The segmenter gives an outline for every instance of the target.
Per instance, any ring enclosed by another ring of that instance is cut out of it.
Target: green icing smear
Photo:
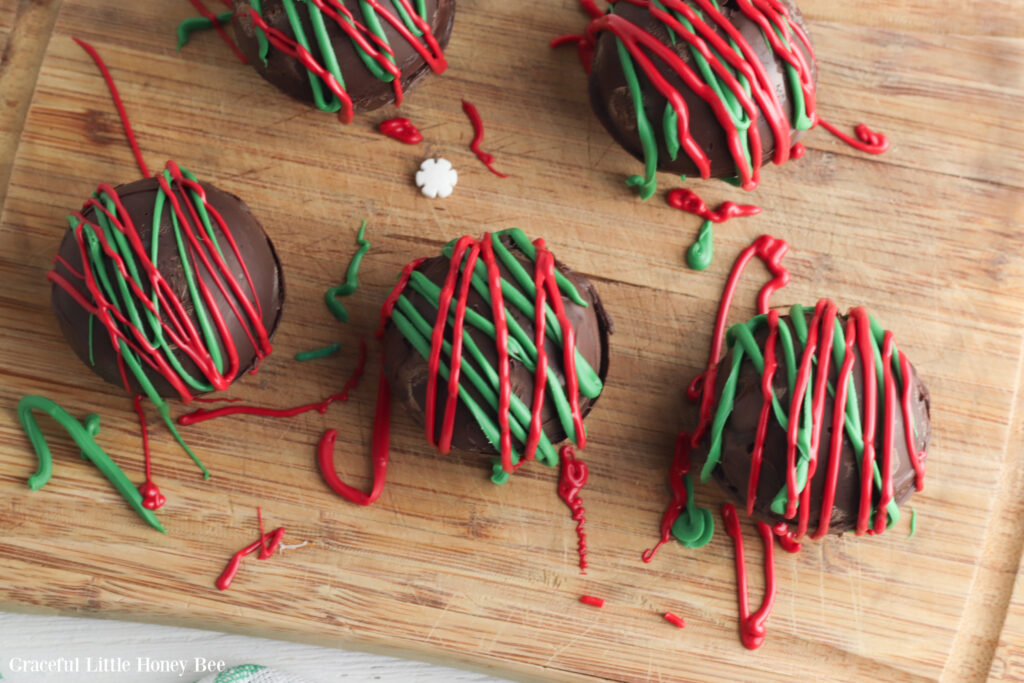
[[[654,194],[657,188],[656,174],[659,163],[659,144],[644,105],[641,77],[637,72],[637,62],[623,42],[616,35],[616,48],[626,84],[633,102],[644,164],[644,174],[630,176],[626,182],[628,186],[638,188],[641,199],[646,200]],[[722,103],[738,136],[743,153],[743,171],[751,172],[756,161],[752,157],[749,131],[753,121],[723,77],[717,74],[706,57],[695,47],[687,43],[686,48],[692,57],[696,75],[711,89]],[[793,129],[808,130],[814,125],[802,90],[798,70],[783,60],[792,101]],[[681,147],[678,126],[678,114],[670,102],[665,105],[661,125],[665,148],[671,161],[676,160]],[[752,87],[747,78],[733,68],[713,46],[705,41],[706,47],[726,71],[733,76],[747,95],[752,96]],[[651,6],[670,14],[690,36],[702,40],[695,26],[678,10],[668,10],[660,0],[652,0]],[[772,23],[772,29],[786,48],[793,49],[780,27]],[[674,47],[682,40],[671,26],[665,25],[671,43]],[[687,0],[686,5],[703,21],[708,21],[699,8]],[[742,59],[746,59],[736,42],[729,38],[730,48]],[[735,177],[723,180],[737,186],[741,184],[738,173]],[[718,0],[711,0],[714,7],[719,8]],[[766,43],[763,30],[758,28]]]
[[[177,50],[181,50],[188,42],[192,34],[198,32],[213,29],[215,24],[207,17],[198,16],[188,18],[182,21],[177,28]],[[228,10],[217,15],[217,20],[220,25],[228,24],[232,19],[234,15],[234,10]]]
[[[694,270],[701,271],[707,269],[712,263],[714,251],[713,246],[713,229],[711,220],[706,220],[701,226],[697,240],[687,249],[686,260],[688,267]]]
[[[334,342],[321,348],[296,353],[294,357],[296,361],[307,361],[324,358],[336,354],[340,349],[342,345],[338,342]]]
[[[346,322],[350,319],[347,310],[342,303],[338,301],[338,297],[351,295],[358,289],[358,272],[363,258],[370,248],[370,242],[364,238],[367,222],[364,218],[356,238],[359,248],[351,260],[347,269],[345,282],[327,290],[324,297],[327,308],[340,322]]]
[[[693,481],[690,474],[685,474],[684,480],[687,496],[687,502],[685,508],[673,524],[671,530],[672,535],[687,548],[698,549],[708,544],[713,537],[715,527],[714,516],[709,509],[697,506],[695,502]]]
[[[50,448],[38,425],[35,412],[42,412],[53,418],[69,435],[80,449],[83,457],[94,464],[144,520],[162,533],[167,533],[153,511],[142,506],[142,495],[120,468],[95,441],[94,437],[99,431],[99,416],[90,414],[81,424],[63,408],[48,398],[36,395],[27,395],[20,400],[17,409],[19,420],[34,449],[38,459],[38,469],[28,480],[29,489],[35,491],[43,487],[52,476],[52,458]]]
[[[493,317],[467,306],[462,336],[463,350],[459,382],[459,399],[472,415],[491,444],[499,448],[501,431],[498,423],[499,391],[500,384],[498,370],[487,360],[478,342],[481,336],[494,341],[496,333]],[[503,276],[500,281],[509,335],[508,346],[510,358],[535,374],[538,356],[533,337],[516,320],[517,315],[534,321],[536,290],[532,276],[501,238],[506,238],[531,261],[536,262],[536,248],[522,230],[513,228],[489,235],[496,261],[508,271],[511,281]],[[425,318],[404,293],[397,300],[391,321],[424,360],[429,360],[435,315]],[[547,373],[547,394],[555,407],[559,422],[571,441],[578,443],[568,396],[550,364]],[[515,443],[525,447],[528,438],[532,409],[512,392],[508,424],[513,438],[512,463],[518,463],[521,457]],[[574,355],[580,392],[585,398],[597,398],[604,386],[597,373],[577,350]],[[416,293],[437,310],[442,288],[417,271],[412,271],[406,290]],[[470,287],[489,304],[493,305],[488,284],[486,264],[479,258],[471,274]],[[542,430],[536,454],[537,461],[552,468],[559,463],[557,451],[547,435]],[[550,304],[545,302],[546,336],[558,345],[562,344],[562,329]],[[562,295],[580,306],[588,306],[572,283],[556,269],[556,282]],[[444,381],[449,378],[452,346],[449,341],[443,341],[439,375]],[[502,468],[500,459],[495,459],[491,480],[497,484],[504,484],[510,476]],[[458,297],[453,297],[449,306],[448,329],[453,329]],[[442,248],[442,254],[451,260],[456,245],[454,240]],[[460,266],[462,277],[466,277],[467,252]]]
[[[733,410],[740,368],[745,360],[749,361],[761,375],[764,371],[763,349],[757,344],[754,336],[758,329],[767,325],[767,315],[762,314],[730,327],[726,335],[726,345],[732,352],[728,374],[712,420],[708,454],[700,475],[701,481],[706,482],[721,458],[724,427]],[[793,331],[782,317],[778,321],[777,355],[780,365],[785,364],[788,396],[794,393],[798,369],[794,337],[804,346],[808,338],[807,317],[813,310],[795,304],[790,311]],[[800,422],[797,432],[797,495],[807,483],[812,425],[812,388],[815,382],[816,355],[812,364],[805,394],[798,418]],[[862,462],[864,450],[861,409],[852,373],[848,379],[844,431],[853,448],[859,469]],[[876,368],[879,407],[884,406],[885,396],[881,351],[885,330],[871,317],[871,341]],[[841,367],[845,354],[845,333],[838,315],[834,320],[834,334],[832,360],[835,368]],[[784,432],[788,428],[789,414],[772,389],[771,412]],[[773,513],[784,514],[787,503],[787,491],[784,485],[770,504]],[[899,507],[894,500],[887,505],[887,528],[891,528],[900,518]],[[877,458],[873,464],[873,484],[880,489],[883,484]],[[827,385],[828,395],[835,397],[835,388],[830,380]],[[898,368],[899,351],[894,348],[893,367]],[[904,378],[895,372],[894,379],[901,385]]]

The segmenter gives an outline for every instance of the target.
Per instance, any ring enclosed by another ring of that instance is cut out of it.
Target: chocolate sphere
[[[634,99],[621,61],[616,37],[611,30],[600,32],[596,41],[589,81],[589,91],[592,108],[610,134],[624,149],[641,161],[645,158]],[[651,51],[643,50],[651,58],[656,70],[681,97],[687,111],[689,132],[708,158],[710,165],[710,177],[725,178],[737,176],[737,162],[730,148],[727,130],[709,103],[682,79],[679,74]],[[741,11],[734,0],[717,3],[721,13],[750,46],[757,61],[762,65],[770,87],[778,99],[779,110],[787,118],[791,145],[800,134],[793,126],[796,117],[792,86],[782,60],[766,41],[759,26]],[[699,177],[698,167],[683,148],[672,161],[666,141],[664,119],[669,100],[657,89],[640,64],[634,65],[641,92],[641,104],[657,144],[657,166],[659,170]],[[613,13],[634,25],[668,47],[695,75],[702,84],[708,81],[687,42],[674,33],[674,39],[666,22],[655,16],[647,6],[621,1],[614,4]],[[758,115],[754,125],[759,133],[762,147],[759,163],[767,162],[775,151],[776,143],[765,113],[755,100],[754,105]],[[803,29],[802,17],[791,0],[782,0],[792,23]],[[792,40],[808,63],[812,76],[816,81],[816,68],[812,55],[794,36]],[[705,20],[716,35],[728,38],[724,30],[705,16]]]
[[[251,4],[245,0],[234,0],[237,18],[233,23],[235,39],[244,55],[262,77],[293,98],[313,104],[315,100],[310,81],[311,74],[300,61],[271,46],[264,61],[260,56],[259,30],[250,16]],[[394,84],[375,75],[366,64],[360,51],[334,18],[321,12],[325,30],[344,81],[343,85],[351,99],[356,112],[374,110],[395,100]],[[402,89],[407,93],[431,70],[429,65],[409,41],[386,19],[371,9],[394,56],[394,64],[400,69]],[[454,20],[455,0],[425,0],[426,16],[432,33],[442,49],[447,45]],[[260,14],[269,26],[280,31],[292,40],[296,40],[296,32],[282,0],[262,0]],[[321,66],[327,66],[309,15],[315,8],[312,2],[294,2],[296,18],[308,42],[310,52]],[[356,21],[367,25],[360,0],[344,0],[344,4]],[[396,17],[394,3],[383,3],[386,11]],[[324,95],[330,97],[330,91],[323,87]],[[414,9],[417,3],[409,3]]]
[[[215,345],[227,368],[229,346],[237,352],[239,369],[234,378],[245,375],[270,348],[258,349],[260,327],[268,339],[274,334],[282,312],[284,292],[280,263],[269,238],[242,199],[202,182],[208,208],[220,214],[237,249],[237,255],[219,224],[211,217],[211,225],[225,268],[221,270],[208,255],[205,263],[194,246],[190,246],[184,230],[176,231],[172,218],[172,205],[155,178],[147,178],[113,188],[124,209],[113,210],[122,225],[131,220],[145,253],[182,307],[206,350]],[[94,317],[57,279],[61,279],[83,297],[90,307],[97,304],[82,275],[90,272],[106,300],[114,303],[128,321],[115,323],[118,330],[135,343],[132,328],[142,330],[150,341],[155,338],[151,319],[147,318],[142,299],[118,285],[116,261],[99,249],[84,270],[81,245],[75,230],[68,230],[63,238],[52,274],[51,303],[61,329],[73,351],[105,381],[124,387],[121,365],[109,332],[98,315]],[[170,185],[194,236],[205,230],[195,218],[203,204],[176,182]],[[172,354],[181,368],[171,373],[178,378],[187,373],[201,383],[208,383],[203,371],[180,347],[170,341],[161,358]],[[147,274],[137,251],[126,248],[119,250],[122,261],[135,261],[138,277],[125,278],[136,281],[147,299],[153,296],[155,277]],[[140,362],[145,376],[162,397],[182,396],[167,375],[144,362]],[[159,197],[161,203],[156,260],[151,260],[153,220]],[[123,371],[131,392],[140,393],[144,390],[130,367]],[[158,318],[169,324],[171,306],[161,300]],[[197,309],[203,310],[213,336],[204,337]],[[81,215],[88,221],[97,224],[97,211],[91,204]],[[142,321],[137,328],[128,311],[133,307]],[[250,304],[262,315],[247,316],[244,305]],[[222,318],[226,332],[222,335],[214,320]],[[228,272],[238,289],[232,289],[223,273]],[[109,289],[102,285],[105,276],[112,285]],[[202,293],[201,282],[209,293],[209,300]],[[113,238],[118,229],[111,227],[108,234]],[[124,259],[126,250],[133,254],[132,259]],[[190,395],[203,390],[190,387]],[[101,192],[101,200],[111,196]],[[163,329],[165,340],[171,334]]]
[[[713,471],[715,479],[741,504],[747,504],[749,482],[763,402],[762,375],[745,352],[735,380],[733,406],[721,431],[720,459]],[[900,374],[894,374],[896,400],[889,425],[893,439],[892,478],[895,504],[902,505],[915,490],[916,475],[913,459],[926,451],[930,436],[930,395],[909,361],[906,366],[910,371],[910,410],[914,450],[908,450],[906,426],[902,404],[904,385]],[[769,410],[767,428],[763,442],[763,455],[753,511],[755,517],[771,524],[786,522],[794,526],[795,519],[786,519],[772,503],[777,494],[786,490],[787,464],[787,432],[780,422],[776,410]],[[834,504],[829,520],[828,533],[838,534],[855,529],[862,491],[859,463],[848,430],[852,426],[847,414],[838,464]],[[808,532],[818,529],[830,459],[835,399],[827,390],[821,403],[823,417],[817,451],[817,467],[810,483]],[[775,357],[778,364],[772,379],[772,388],[785,415],[790,415],[791,388],[788,377],[790,369],[780,334],[775,343]],[[859,345],[854,345],[851,377],[859,416],[863,424],[865,416],[863,359]],[[886,427],[884,384],[876,381],[877,393],[875,438],[875,462],[880,468]],[[736,351],[740,344],[734,344],[719,366],[714,389],[714,405],[718,408],[731,372]],[[794,365],[799,368],[805,347],[796,333],[792,315],[779,315],[779,325],[793,331]],[[694,455],[696,462],[705,461],[715,435],[713,427],[705,436]],[[827,389],[837,387],[841,368],[834,355],[830,354]],[[764,357],[769,332],[767,325],[761,324],[753,332],[753,339]],[[821,333],[812,365],[812,378],[807,390],[813,397],[814,379],[820,366]],[[838,330],[848,331],[847,316],[839,315],[833,346],[843,349]],[[801,310],[807,325],[811,325],[815,308]],[[879,504],[878,485],[873,487],[872,506]],[[869,526],[876,521],[872,513]]]
[[[561,297],[566,315],[574,331],[576,351],[590,367],[586,369],[599,379],[596,390],[587,395],[581,382],[579,405],[581,415],[585,417],[595,404],[608,368],[608,338],[612,331],[612,324],[593,285],[582,275],[555,261],[555,268],[574,286],[585,306],[575,303],[562,292]],[[386,373],[390,381],[394,398],[404,404],[417,421],[424,425],[429,364],[394,321],[402,310],[399,306],[387,326],[384,340]],[[486,454],[498,454],[498,444],[489,439],[464,400],[459,400],[455,413],[452,444],[454,448]],[[464,330],[474,341],[488,366],[498,368],[498,354],[495,341],[469,318],[475,312],[488,321],[495,319],[491,302],[475,288],[470,288],[466,303],[467,317]],[[533,404],[535,373],[512,354],[510,362],[510,390],[530,410]],[[542,430],[554,445],[568,436],[558,416],[549,385],[541,413]],[[423,260],[414,270],[438,287],[444,286],[451,264],[448,254]],[[497,422],[497,413],[466,377],[465,365],[481,368],[478,362],[464,346],[460,387],[478,404],[485,407],[489,418]],[[549,367],[562,391],[567,387],[562,345],[548,336],[544,343]],[[404,297],[432,328],[437,318],[437,305],[411,286],[405,286]],[[536,262],[505,232],[500,234],[500,244],[532,279]],[[534,319],[505,296],[505,315],[516,322],[531,341],[535,339]],[[447,392],[447,381],[439,378],[435,398],[435,442],[440,439]],[[499,257],[497,261],[501,277],[512,287],[520,290],[532,305],[534,296]],[[445,341],[452,342],[452,324],[445,327]],[[523,452],[523,442],[513,437],[513,447],[519,452]],[[586,371],[577,366],[577,375],[582,378]],[[429,347],[430,333],[426,337]]]

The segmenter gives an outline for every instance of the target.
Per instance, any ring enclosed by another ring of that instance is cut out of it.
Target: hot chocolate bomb
[[[114,188],[103,184],[81,211],[69,217],[70,230],[65,234],[50,274],[52,305],[64,336],[76,354],[102,378],[134,392],[189,399],[192,395],[223,388],[255,367],[270,350],[270,342],[282,312],[284,288],[279,261],[269,238],[244,202],[170,163],[161,178],[146,178]]]
[[[585,440],[575,423],[571,403],[578,400],[579,428],[599,396],[608,367],[608,337],[613,327],[591,282],[553,259],[541,240],[533,243],[519,230],[508,230],[476,240],[468,237],[448,244],[441,255],[411,263],[406,284],[398,286],[384,337],[385,371],[394,395],[419,422],[426,424],[431,373],[429,359],[434,330],[437,326],[439,300],[446,290],[452,295],[449,319],[442,325],[444,349],[438,360],[445,376],[435,376],[433,416],[434,429],[427,437],[433,443],[485,454],[500,454],[500,357],[496,339],[498,310],[508,326],[511,449],[518,455],[531,450],[527,447],[536,397],[536,303],[538,259],[551,257],[553,278],[540,287],[546,291],[544,355],[548,370],[541,407],[536,458],[550,466],[559,462],[552,446],[569,437],[579,445]],[[449,389],[446,377],[452,362],[453,325],[458,310],[464,310],[464,332],[460,360],[459,399],[452,416],[446,418]],[[570,330],[576,376],[570,381],[563,342]],[[504,307],[498,309],[488,282],[492,274],[500,278]],[[476,264],[472,278],[465,277],[470,253]],[[444,424],[450,420],[450,442],[446,444]],[[494,466],[497,478],[504,479],[500,465]],[[552,305],[555,291],[560,305]],[[562,308],[568,329],[557,309]],[[459,304],[462,291],[467,298]],[[578,384],[578,396],[571,395]]]
[[[881,533],[885,516],[889,525],[899,516],[897,510],[923,481],[924,459],[930,436],[930,395],[910,363],[891,341],[891,334],[880,327],[861,307],[840,316],[831,302],[823,301],[813,308],[794,307],[788,316],[774,311],[733,327],[726,338],[730,351],[717,371],[714,389],[715,416],[710,430],[695,452],[695,460],[704,462],[702,480],[711,475],[756,517],[771,524],[790,523],[799,538],[808,529],[814,537],[851,531]],[[834,440],[840,376],[847,377],[840,439]],[[787,516],[787,478],[792,474],[797,487],[792,516]],[[801,490],[799,472],[813,453],[815,464],[805,471],[811,472],[809,491]],[[874,471],[866,496],[861,464],[865,457],[872,459]],[[771,373],[771,390],[778,404],[765,403],[763,377]],[[892,499],[885,504],[887,514],[877,515],[883,493]],[[791,401],[798,391],[803,398],[795,409]],[[864,359],[870,357],[867,377],[871,386],[866,386]],[[807,378],[801,393],[799,380],[804,374]],[[827,363],[827,377],[819,375]]]
[[[771,159],[780,164],[787,159],[800,131],[814,126],[814,99],[817,70],[800,12],[790,0],[759,4],[729,0],[668,0],[664,3],[623,1],[615,2],[609,16],[595,16],[583,39],[593,51],[588,80],[592,108],[607,130],[624,149],[648,166],[644,177],[634,176],[629,183],[640,186],[645,198],[655,191],[654,169],[693,176],[732,178],[748,190],[756,186],[761,165]]]
[[[332,93],[321,75],[317,75],[298,59],[273,46],[251,15],[254,10],[270,29],[306,48],[319,66],[336,79],[344,90],[354,112],[374,110],[399,98],[401,93],[410,90],[432,69],[439,74],[447,67],[441,50],[447,45],[454,20],[455,0],[425,0],[421,3],[405,0],[383,3],[354,0],[325,0],[302,2],[294,0],[235,0],[236,19],[233,23],[235,38],[242,52],[262,77],[293,98],[312,104],[325,111],[342,111],[343,118],[347,118],[346,106]],[[354,23],[361,24],[366,30],[352,28]],[[392,70],[399,74],[397,88]]]

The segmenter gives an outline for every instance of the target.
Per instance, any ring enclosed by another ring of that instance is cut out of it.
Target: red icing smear
[[[751,245],[742,251],[735,262],[725,286],[717,315],[707,367],[704,372],[694,378],[687,390],[688,399],[700,402],[700,413],[698,425],[692,436],[692,444],[698,444],[709,426],[712,418],[712,404],[719,359],[724,342],[729,308],[740,278],[747,264],[755,256],[763,261],[774,277],[761,288],[757,301],[758,314],[767,314],[770,296],[789,282],[790,274],[782,264],[782,259],[788,249],[788,244],[783,240],[767,235],[762,235]]]
[[[873,131],[865,124],[860,124],[855,128],[856,140],[820,117],[817,122],[833,135],[852,147],[866,153],[879,155],[888,150],[890,144],[888,138],[882,133]]]
[[[285,530],[282,526],[268,534],[264,533],[261,511],[257,507],[260,530],[260,539],[241,549],[235,553],[215,583],[216,587],[222,591],[228,589],[237,573],[243,558],[259,551],[256,559],[265,560],[271,557],[281,542]]]
[[[49,280],[66,291],[85,311],[95,316],[109,334],[112,346],[118,350],[124,343],[148,366],[167,380],[187,404],[192,398],[191,390],[167,361],[162,350],[149,342],[146,330],[136,327],[106,295],[91,265],[85,227],[91,228],[105,257],[123,276],[136,304],[145,308],[157,318],[167,342],[194,362],[207,381],[217,390],[225,390],[240,372],[238,350],[231,337],[220,302],[203,277],[195,277],[197,287],[213,323],[228,360],[226,372],[218,370],[201,334],[191,320],[188,309],[149,257],[149,252],[114,188],[105,183],[98,186],[97,194],[104,195],[114,203],[114,211],[109,211],[101,200],[92,196],[74,216],[80,222],[74,233],[80,249],[83,271],[79,274],[58,256],[57,265],[65,268],[86,287],[84,293],[55,268],[46,275]],[[161,175],[156,176],[181,229],[197,270],[201,267],[210,274],[222,299],[240,322],[258,357],[265,357],[272,350],[253,282],[228,227],[216,209],[206,201],[205,191],[199,183],[185,178],[177,164],[168,160],[166,167],[172,178],[171,184]],[[132,278],[122,258],[108,242],[102,228],[83,214],[90,208],[105,215],[115,229],[125,237],[140,273],[141,283]],[[202,225],[193,196],[197,196],[234,254],[237,265],[243,272],[250,294],[246,294],[206,230],[195,228]],[[123,385],[129,386],[126,369],[121,363]]]
[[[237,414],[247,414],[278,418],[290,418],[307,412],[316,411],[322,414],[326,412],[329,406],[335,402],[344,402],[348,400],[349,391],[357,386],[363,372],[367,357],[366,342],[361,340],[360,347],[360,356],[353,374],[346,383],[341,391],[328,397],[317,403],[307,404],[286,409],[277,409],[246,405],[233,405],[211,410],[201,409],[181,415],[176,421],[181,425],[186,426],[214,419]]]
[[[145,482],[139,486],[139,491],[143,498],[142,506],[153,511],[165,504],[166,500],[153,480],[151,474],[151,453],[149,444],[147,424],[142,406],[142,395],[134,395],[133,400],[133,406],[140,423],[143,445],[145,468]]]
[[[666,200],[669,205],[675,208],[698,216],[705,220],[709,220],[715,223],[722,223],[734,217],[742,217],[755,215],[761,212],[761,208],[753,205],[738,205],[730,201],[723,202],[717,210],[711,210],[699,196],[691,190],[683,188],[671,190],[666,196]]]
[[[771,528],[773,532],[778,539],[780,544],[785,551],[792,554],[798,553],[802,548],[801,544],[795,540],[794,532],[790,530],[788,525],[784,522],[780,522]]]
[[[605,600],[601,598],[593,596],[588,595],[584,595],[580,597],[580,602],[589,605],[601,608],[605,605]]]
[[[117,88],[107,67],[98,53],[90,44],[76,37],[71,37],[94,61],[102,74],[122,122],[127,139],[139,168],[144,176],[149,176],[149,172],[139,148]]]
[[[670,540],[672,527],[685,508],[688,500],[684,479],[690,470],[690,453],[692,442],[690,434],[681,431],[676,439],[673,461],[670,471],[669,480],[673,498],[663,514],[660,529],[661,535],[658,544],[642,553],[642,560],[646,563],[650,563],[658,549]]]
[[[494,156],[484,151],[480,148],[484,134],[483,122],[476,107],[471,103],[462,99],[462,106],[463,110],[469,118],[474,130],[474,136],[470,144],[470,148],[476,155],[481,162],[494,174],[502,178],[509,177],[493,168]]]
[[[423,139],[422,135],[415,125],[407,118],[399,118],[387,119],[381,122],[378,128],[379,132],[387,136],[403,143],[412,145],[420,143]]]
[[[225,30],[219,21],[216,14],[205,7],[200,0],[188,0],[198,12],[212,23],[213,27],[221,38],[230,48],[243,64],[248,64],[249,62]],[[225,3],[230,7],[230,3]]]
[[[586,558],[587,554],[586,535],[584,531],[585,517],[584,505],[579,495],[588,480],[588,467],[583,461],[577,459],[571,446],[567,445],[560,450],[561,460],[561,466],[558,490],[559,497],[572,510],[572,517],[577,523],[579,565],[581,573],[585,574],[588,566]]]
[[[757,522],[757,528],[765,545],[764,562],[765,584],[764,595],[761,606],[755,613],[751,614],[749,608],[746,570],[744,556],[743,539],[735,507],[730,504],[724,504],[721,513],[728,534],[733,539],[737,580],[741,639],[745,647],[752,650],[760,647],[764,642],[766,633],[765,622],[770,612],[775,598],[774,543],[772,530],[765,522]]]
[[[679,628],[685,628],[685,621],[680,617],[671,612],[665,612],[663,616],[665,620]]]
[[[393,50],[363,23],[359,22],[341,0],[310,0],[322,13],[335,22],[336,26],[360,49],[382,69],[392,77],[396,105],[400,105],[403,98],[401,71],[393,62]],[[353,102],[344,87],[316,57],[305,48],[280,30],[269,26],[257,12],[250,8],[249,15],[254,24],[263,31],[271,45],[285,54],[297,60],[308,70],[318,76],[342,104],[338,118],[344,123],[350,123],[353,118]],[[397,33],[410,44],[435,73],[441,73],[447,69],[447,63],[440,46],[428,23],[421,18],[406,0],[393,0],[401,5],[423,36],[422,41],[411,32],[401,18],[384,9],[379,0],[365,0],[366,9],[385,19]]]

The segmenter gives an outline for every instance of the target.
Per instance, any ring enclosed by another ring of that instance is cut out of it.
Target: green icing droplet
[[[685,508],[672,526],[671,533],[680,543],[689,548],[695,549],[700,548],[708,544],[714,535],[714,517],[709,509],[697,506],[694,497],[694,489],[691,476],[688,474],[683,477],[687,493],[687,503]]]
[[[686,259],[687,264],[691,269],[701,271],[707,269],[712,263],[714,251],[713,246],[713,233],[712,222],[710,220],[703,222],[697,239],[691,247],[687,250]]]

